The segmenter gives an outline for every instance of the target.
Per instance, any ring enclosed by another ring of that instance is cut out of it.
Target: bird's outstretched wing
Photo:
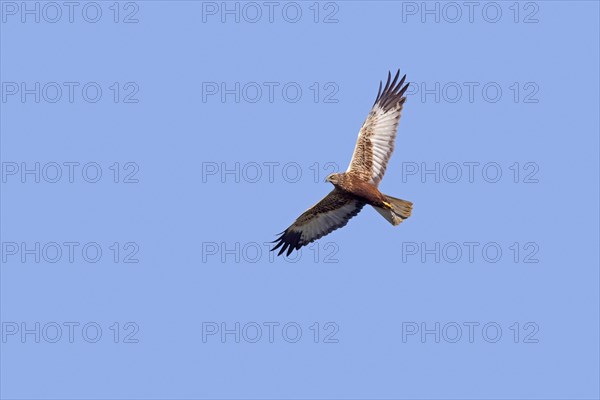
[[[283,232],[273,243],[277,243],[271,251],[281,248],[278,254],[279,256],[287,250],[288,257],[294,249],[298,250],[303,246],[308,244],[328,234],[333,231],[346,225],[350,219],[358,214],[365,205],[362,201],[350,194],[342,191],[336,188],[315,205],[298,217],[294,223]]]
[[[388,78],[385,86],[382,91],[382,84],[380,80],[379,92],[372,108],[359,133],[353,156],[347,171],[355,174],[365,181],[378,185],[384,174],[389,160],[394,148],[395,139],[403,105],[406,99],[405,94],[409,84],[405,84],[406,75],[398,82],[400,70],[391,81],[391,73],[388,74]]]

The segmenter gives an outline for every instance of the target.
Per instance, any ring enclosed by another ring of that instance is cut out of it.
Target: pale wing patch
[[[357,209],[356,202],[352,201],[336,210],[329,211],[318,215],[310,221],[303,225],[295,228],[295,230],[303,232],[299,244],[301,245],[305,245],[321,237],[335,229],[343,226],[349,219],[348,217]]]
[[[354,173],[370,183],[378,185],[384,174],[389,160],[394,150],[396,136],[402,108],[406,99],[404,95],[409,85],[404,85],[405,76],[396,84],[399,74],[399,70],[392,82],[390,74],[382,93],[380,82],[380,89],[374,105],[363,125],[359,133],[353,156],[347,171]]]
[[[358,214],[365,204],[354,198],[342,193],[339,190],[335,189],[314,206],[305,212],[287,229],[274,241],[276,244],[272,251],[280,247],[279,256],[287,250],[287,255],[290,255],[293,250],[298,249],[328,234],[333,231],[346,225],[351,218]]]

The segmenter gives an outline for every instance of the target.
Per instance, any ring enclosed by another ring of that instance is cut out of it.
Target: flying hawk
[[[357,215],[366,204],[370,205],[395,227],[411,215],[412,207],[411,202],[382,194],[378,189],[393,150],[402,108],[406,99],[405,94],[409,84],[405,84],[406,74],[398,83],[399,69],[392,81],[390,72],[384,89],[381,82],[375,102],[360,131],[350,164],[346,172],[330,174],[325,180],[334,185],[334,189],[318,203],[306,211],[274,241],[275,245],[272,251],[280,248],[278,256],[287,251],[287,257],[292,252],[346,225],[351,218]]]

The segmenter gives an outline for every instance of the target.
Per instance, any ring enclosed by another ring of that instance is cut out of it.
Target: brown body
[[[377,184],[371,181],[367,181],[359,174],[350,171],[343,173],[335,173],[328,176],[326,180],[334,185],[337,190],[355,199],[361,204],[366,204],[370,205],[387,220],[393,225],[397,225],[410,216],[412,211],[412,203],[408,201],[400,199],[381,193],[378,188]]]
[[[350,193],[364,201],[365,203],[375,207],[388,208],[388,203],[385,196],[378,190],[377,186],[363,180],[351,173],[339,173],[337,174],[333,174],[329,177],[329,181],[337,188],[346,192]]]

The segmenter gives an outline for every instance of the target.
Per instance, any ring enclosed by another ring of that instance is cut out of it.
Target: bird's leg
[[[383,201],[384,206],[388,209],[393,210],[393,208],[392,204],[389,203],[385,201]]]

